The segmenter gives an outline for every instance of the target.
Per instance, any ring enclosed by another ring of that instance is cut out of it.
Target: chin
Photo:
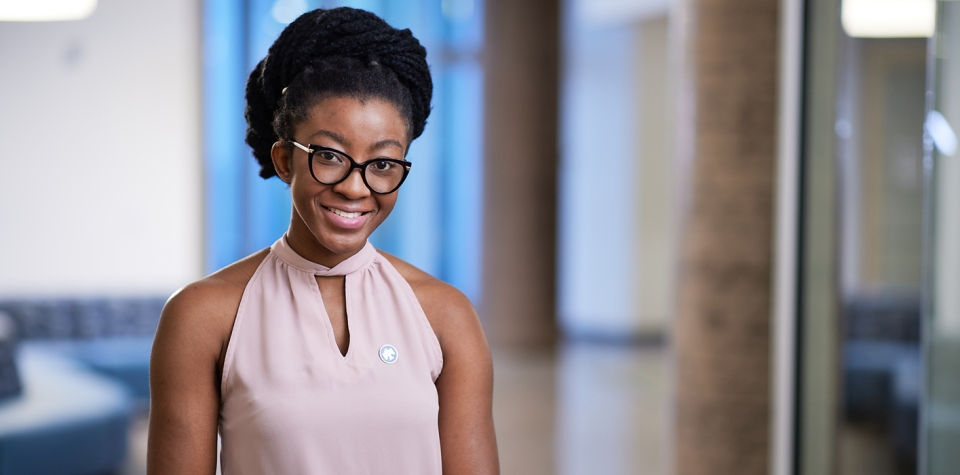
[[[344,235],[330,235],[329,232],[322,231],[314,234],[319,244],[333,254],[339,255],[356,253],[366,244],[369,233],[361,232]]]

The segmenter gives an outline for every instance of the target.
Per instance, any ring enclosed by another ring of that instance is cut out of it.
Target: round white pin
[[[391,364],[395,363],[398,357],[397,351],[395,347],[389,344],[386,344],[381,347],[379,351],[379,357],[384,363]]]

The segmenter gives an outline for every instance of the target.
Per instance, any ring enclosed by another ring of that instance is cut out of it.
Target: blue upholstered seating
[[[124,461],[131,413],[148,408],[149,388],[148,379],[149,359],[153,336],[164,300],[160,298],[24,299],[0,301],[0,312],[8,315],[20,343],[14,353],[15,370],[6,369],[0,372],[10,390],[7,397],[0,400],[0,475],[38,474],[51,475],[98,475],[116,471]],[[11,359],[0,354],[0,363]]]
[[[0,403],[0,475],[36,474],[63,475],[95,475],[115,470],[125,460],[131,403],[129,392],[121,383],[91,371],[78,362],[46,349],[28,343],[21,346],[17,353],[17,362],[23,390],[21,394]]]
[[[31,344],[35,347],[67,357],[82,364],[91,370],[113,378],[125,385],[132,398],[145,409],[149,401],[149,361],[153,337],[114,337],[89,340],[71,340],[39,341]]]
[[[915,466],[917,458],[917,420],[921,385],[920,300],[917,294],[888,294],[854,297],[847,302],[844,325],[845,329],[842,358],[843,363],[844,411],[849,420],[866,421],[882,424],[889,432],[893,453],[904,467]]]

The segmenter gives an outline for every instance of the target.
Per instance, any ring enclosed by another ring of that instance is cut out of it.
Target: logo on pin
[[[392,364],[396,362],[398,355],[396,348],[390,344],[386,344],[381,347],[379,351],[379,356],[382,361],[387,364]]]

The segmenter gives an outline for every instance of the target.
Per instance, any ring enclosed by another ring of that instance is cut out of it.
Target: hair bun
[[[278,138],[272,127],[272,122],[285,88],[306,68],[312,64],[336,57],[353,58],[372,65],[377,64],[392,71],[403,86],[409,90],[412,101],[412,138],[420,137],[431,109],[432,81],[426,59],[426,50],[408,29],[398,30],[376,15],[367,11],[345,7],[327,10],[318,9],[303,14],[287,26],[270,48],[267,55],[251,72],[246,89],[247,108],[245,114],[248,124],[246,141],[253,149],[254,156],[263,164],[270,163],[268,176],[273,176],[270,149]]]

